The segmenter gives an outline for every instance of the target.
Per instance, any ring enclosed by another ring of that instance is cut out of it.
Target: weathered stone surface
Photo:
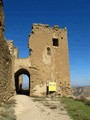
[[[18,51],[15,47],[14,54],[15,58],[14,63],[14,67],[15,79],[16,81],[16,77],[19,81],[19,75],[23,74],[27,74],[29,76],[30,90],[30,95],[33,96],[41,96],[46,95],[47,91],[47,87],[46,87],[50,81],[52,82],[56,82],[56,94],[65,95],[69,95],[70,93],[70,77],[69,64],[68,49],[67,32],[66,28],[64,29],[59,28],[57,25],[53,27],[52,28],[45,24],[33,24],[32,29],[32,31],[29,37],[29,40],[28,45],[30,50],[29,57],[27,58],[18,58]],[[17,84],[18,87],[19,84]],[[27,71],[29,72],[26,72]]]
[[[56,82],[57,88],[56,93],[59,94],[66,95],[70,94],[70,77],[69,64],[68,49],[67,32],[67,30],[66,29],[62,29],[57,26],[57,25],[53,27],[52,28],[46,25],[40,24],[33,24],[33,30],[32,28],[33,34],[32,32],[29,38],[29,49],[31,49],[32,50],[30,54],[31,66],[37,68],[37,70],[33,70],[34,74],[31,74],[31,81],[33,81],[33,83],[31,83],[31,90],[34,96],[35,95],[34,92],[35,94],[34,88],[37,92],[39,89],[39,94],[47,93],[46,92],[46,85],[49,81]],[[41,89],[42,87],[43,89]]]
[[[2,61],[0,65],[0,94],[1,92],[0,97],[0,106],[2,102],[4,102],[14,94],[13,86],[12,81],[12,55],[11,57],[7,44],[8,43],[4,40],[2,40],[2,44],[0,46],[0,53],[3,53],[1,54],[0,55],[0,61]]]
[[[12,80],[12,57],[8,48],[8,46],[6,41],[4,37],[4,20],[3,5],[2,0],[0,0],[0,106],[1,106],[3,102],[4,102],[11,97],[14,93],[14,91],[12,85],[13,87]]]

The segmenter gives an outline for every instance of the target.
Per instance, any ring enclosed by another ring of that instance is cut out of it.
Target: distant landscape
[[[88,98],[90,98],[90,86],[81,86],[83,87],[79,86],[81,87],[72,87],[72,92],[74,96],[78,97],[82,96]]]

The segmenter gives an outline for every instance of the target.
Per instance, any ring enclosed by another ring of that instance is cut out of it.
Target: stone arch
[[[16,92],[17,94],[21,94],[30,95],[30,73],[27,69],[23,68],[21,68],[15,72],[14,76],[15,80],[15,84]],[[20,89],[21,85],[19,83],[19,76],[21,75],[24,74],[28,76],[29,80],[29,90],[28,91],[24,91]]]

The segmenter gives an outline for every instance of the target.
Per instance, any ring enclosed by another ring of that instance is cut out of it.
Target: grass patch
[[[16,120],[16,118],[14,108],[16,103],[14,99],[12,99],[8,101],[4,104],[2,105],[4,106],[0,107],[0,120]]]
[[[74,100],[69,98],[63,97],[61,99],[62,103],[64,103],[65,107],[67,110],[69,114],[73,119],[74,120],[90,120],[90,106],[85,105],[83,102]]]

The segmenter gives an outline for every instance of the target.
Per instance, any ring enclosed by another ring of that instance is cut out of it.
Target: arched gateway
[[[14,78],[15,76],[15,84],[16,92],[17,94],[21,94],[30,95],[30,75],[29,71],[23,68],[21,68],[15,73]],[[22,88],[22,86],[23,82],[22,84],[23,80],[21,75],[23,75],[23,74],[28,76],[29,80],[28,85],[29,83],[28,87],[29,85],[29,88],[25,90],[25,89]],[[20,80],[20,78],[21,78],[21,79]]]

